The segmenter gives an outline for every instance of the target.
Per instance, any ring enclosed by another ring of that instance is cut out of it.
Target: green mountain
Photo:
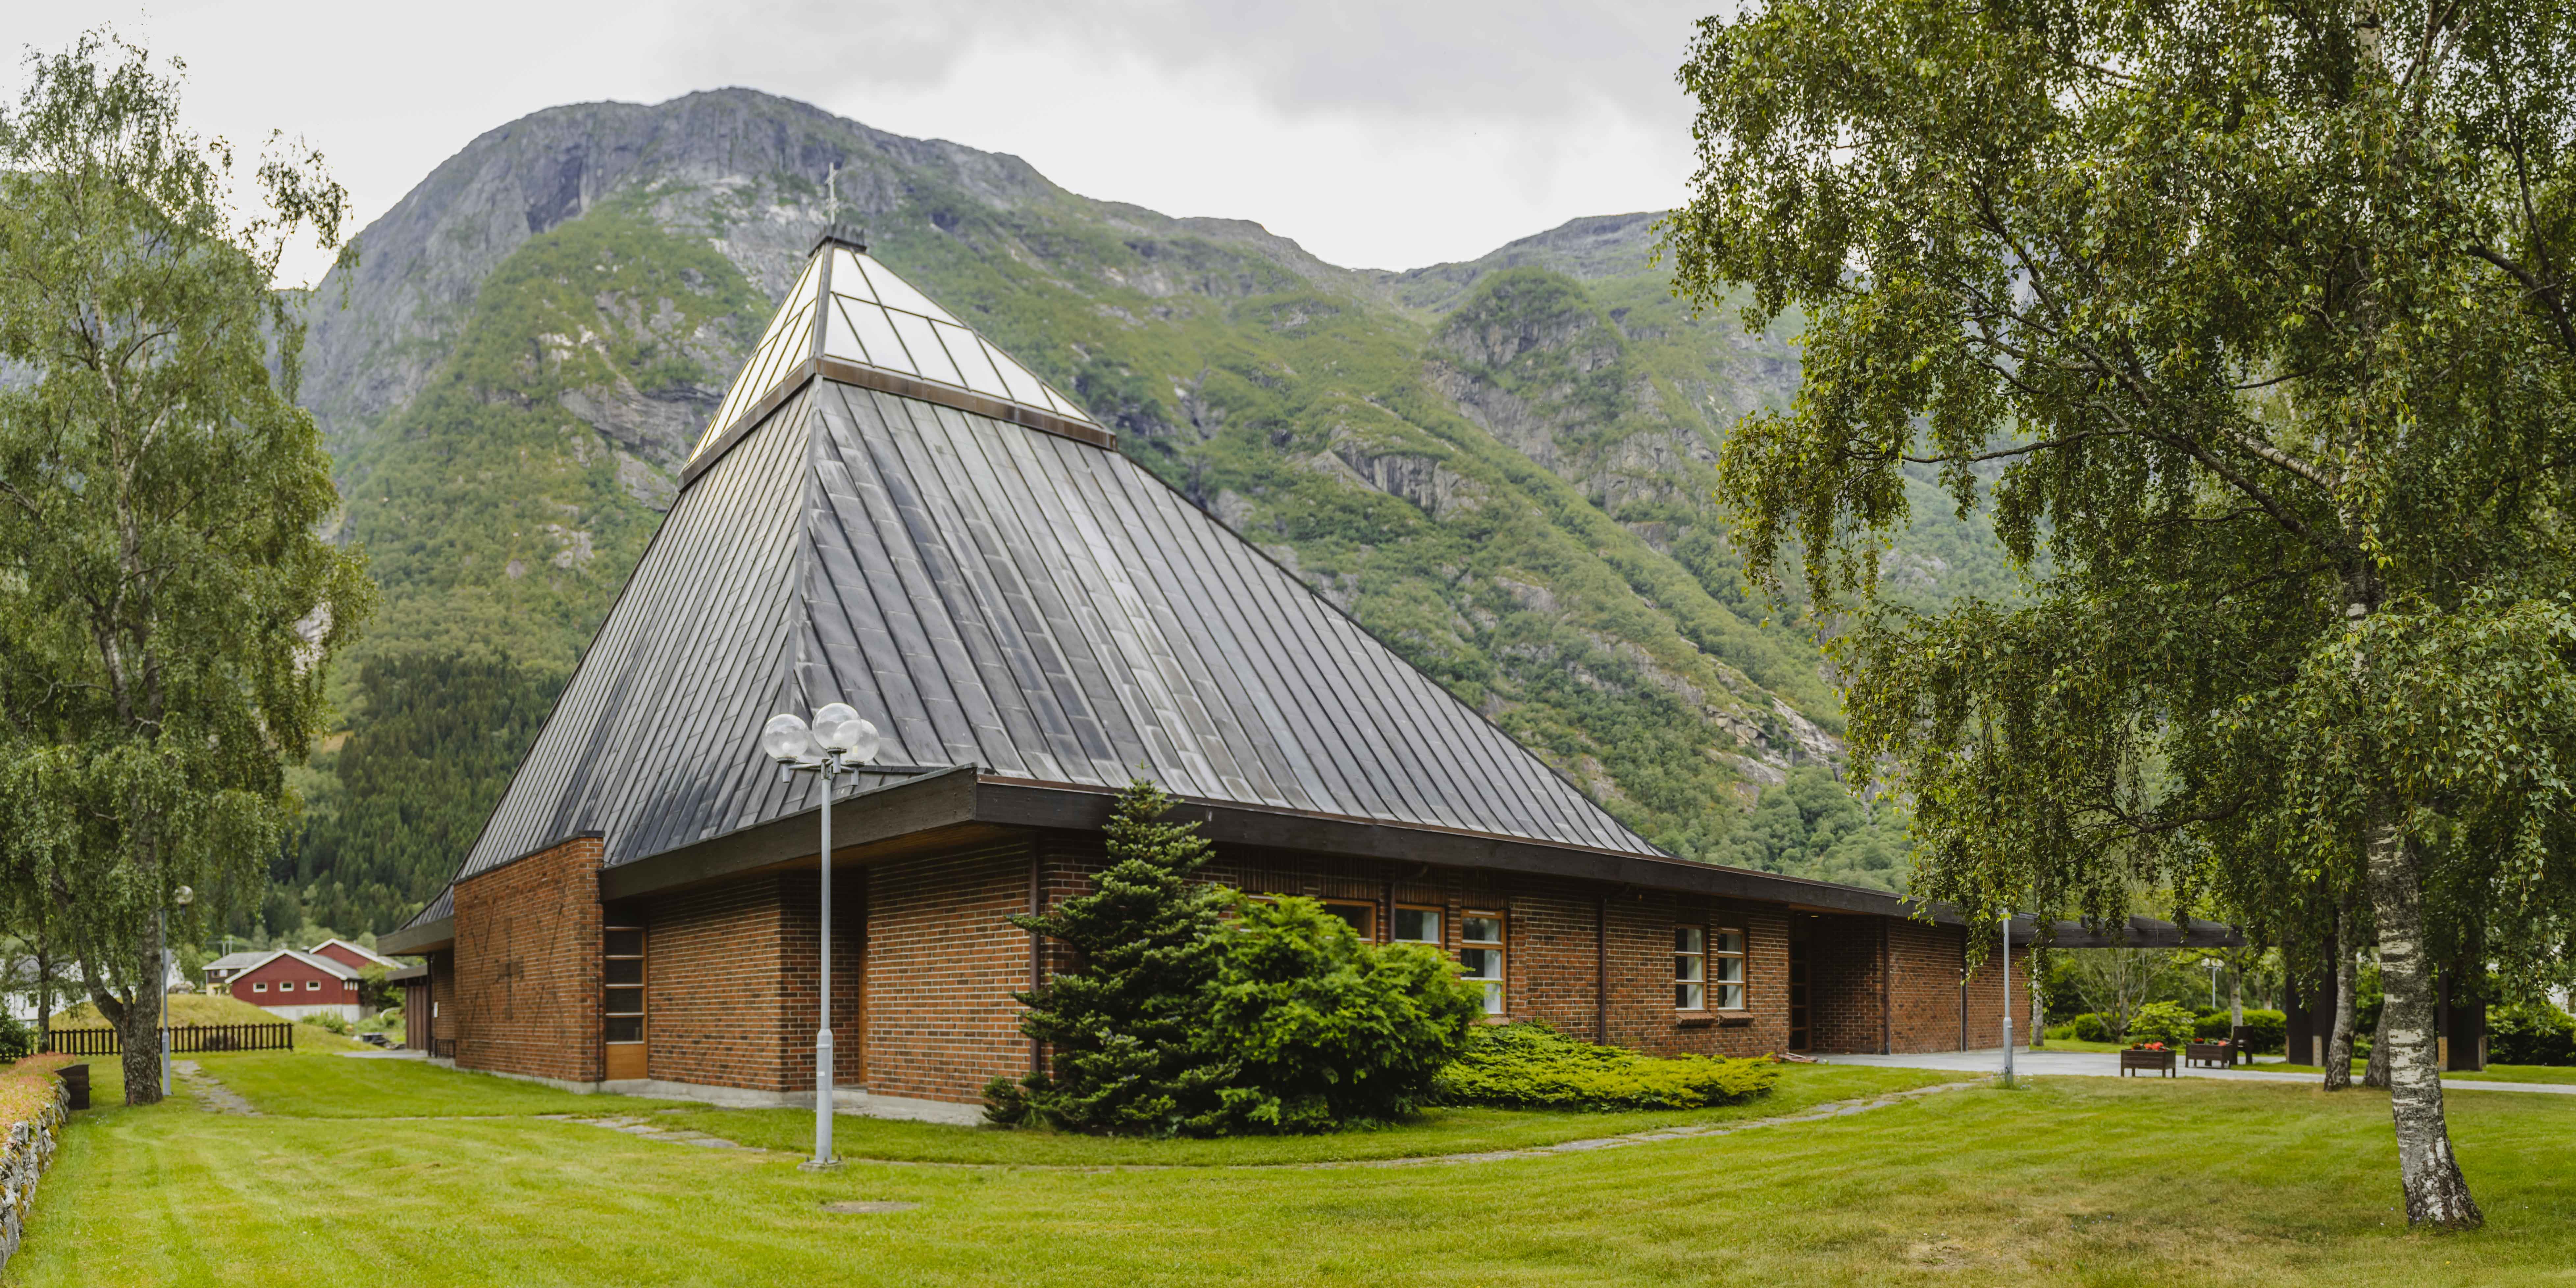
[[[1528,743],[1641,834],[1685,857],[1801,864],[1802,844],[1729,845],[1764,788],[1839,757],[1839,713],[1818,668],[1811,624],[1753,595],[1707,501],[1714,447],[1734,417],[1794,391],[1796,353],[1782,334],[1743,332],[1732,316],[1693,317],[1650,262],[1652,214],[1585,218],[1466,262],[1395,273],[1344,270],[1249,222],[1177,218],[1063,191],[1017,158],[886,134],[791,101],[730,89],[654,105],[588,104],[543,111],[477,138],[362,234],[362,266],[317,292],[305,394],[331,441],[347,506],[340,536],[364,546],[385,592],[384,613],[337,679],[347,726],[302,775],[311,817],[301,851],[282,861],[268,917],[384,928],[445,881],[667,505],[681,461],[832,208],[868,228],[875,253],[1120,432],[1123,449],[1282,561],[1438,680]],[[1990,534],[1933,503],[1889,564],[1895,584],[1928,602],[2007,583]]]

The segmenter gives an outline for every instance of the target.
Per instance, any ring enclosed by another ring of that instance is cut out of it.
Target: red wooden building
[[[232,997],[266,1008],[286,1019],[300,1019],[314,1015],[334,1015],[354,1023],[363,1018],[358,969],[327,956],[289,949],[274,950],[227,976],[223,985]]]
[[[1111,794],[1140,772],[1180,797],[1218,849],[1209,876],[1248,890],[1323,898],[1370,937],[1438,943],[1486,986],[1490,1013],[1657,1052],[1919,1051],[1995,1045],[2005,1002],[1996,966],[1966,975],[1967,929],[1874,891],[1682,861],[1662,853],[1251,545],[1119,453],[1112,433],[837,233],[826,236],[694,453],[671,511],[450,888],[381,948],[428,957],[424,1042],[459,1065],[576,1085],[810,1104],[818,941],[815,783],[783,777],[756,745],[765,718],[846,701],[886,733],[885,771],[843,779],[836,815],[835,1027],[845,1100],[883,1111],[965,1116],[986,1081],[1044,1058],[1019,1032],[1012,996],[1061,964],[1005,918],[1087,890]]]

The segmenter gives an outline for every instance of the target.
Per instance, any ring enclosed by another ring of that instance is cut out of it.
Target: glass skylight
[[[1040,379],[873,258],[830,244],[810,261],[697,445],[700,453],[773,390],[797,377],[806,360],[816,354],[817,308],[822,356],[868,366],[1040,410],[1088,425],[1097,423]],[[822,290],[823,271],[828,261],[829,290]]]

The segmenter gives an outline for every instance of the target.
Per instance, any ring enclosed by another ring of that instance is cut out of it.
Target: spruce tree
[[[1050,1070],[1016,1081],[997,1077],[986,1090],[989,1117],[998,1123],[1033,1123],[1106,1134],[1169,1136],[1214,1130],[1223,1111],[1221,1093],[1237,1071],[1233,1062],[1199,1049],[1194,1038],[1203,1025],[1207,990],[1221,967],[1229,889],[1189,879],[1211,856],[1194,823],[1162,822],[1174,801],[1152,783],[1139,780],[1121,795],[1105,830],[1108,867],[1096,878],[1095,889],[1042,915],[1015,915],[1013,924],[1071,946],[1075,966],[1017,998],[1028,1007],[1021,1029],[1051,1049]]]

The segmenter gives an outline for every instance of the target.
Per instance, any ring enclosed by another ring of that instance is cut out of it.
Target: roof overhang
[[[1912,917],[1918,905],[1888,893],[1769,873],[1436,827],[1182,799],[1166,817],[1201,823],[1202,834],[1214,843],[1338,854],[1433,866],[1575,877],[1619,885],[1780,904],[1814,912]],[[971,836],[997,828],[1096,832],[1107,822],[1118,793],[1111,789],[1034,782],[987,775],[963,766],[835,798],[835,852],[886,844],[921,834]],[[809,810],[606,869],[600,874],[603,899],[629,898],[811,862],[817,851],[817,813]],[[1961,925],[1956,912],[1936,906],[1932,921]]]
[[[452,947],[455,934],[455,918],[451,915],[379,935],[378,941],[383,951],[413,955]]]
[[[385,977],[388,983],[402,983],[417,979],[426,979],[428,969],[425,963],[395,967],[388,970]]]
[[[1779,874],[1415,824],[1263,808],[1184,798],[1166,817],[1198,824],[1212,843],[1336,854],[1439,867],[1570,877],[1637,889],[1691,893],[1827,915],[1874,915],[1964,926],[1965,918],[1947,904],[1926,906],[1894,894]],[[834,801],[834,852],[896,853],[954,840],[963,843],[1020,830],[1098,832],[1108,820],[1118,794],[1114,789],[1047,783],[982,774],[973,766],[957,766],[839,796]],[[818,813],[810,809],[601,870],[599,895],[605,900],[637,898],[760,873],[812,866],[818,850]],[[2072,921],[2051,924],[2050,947],[2236,947],[2245,941],[2229,926],[2195,919],[2180,926],[2137,916],[2123,925],[2091,928]],[[453,915],[379,937],[379,952],[415,954],[453,946]],[[2014,919],[2014,942],[2029,943],[2041,930],[2034,918]]]

